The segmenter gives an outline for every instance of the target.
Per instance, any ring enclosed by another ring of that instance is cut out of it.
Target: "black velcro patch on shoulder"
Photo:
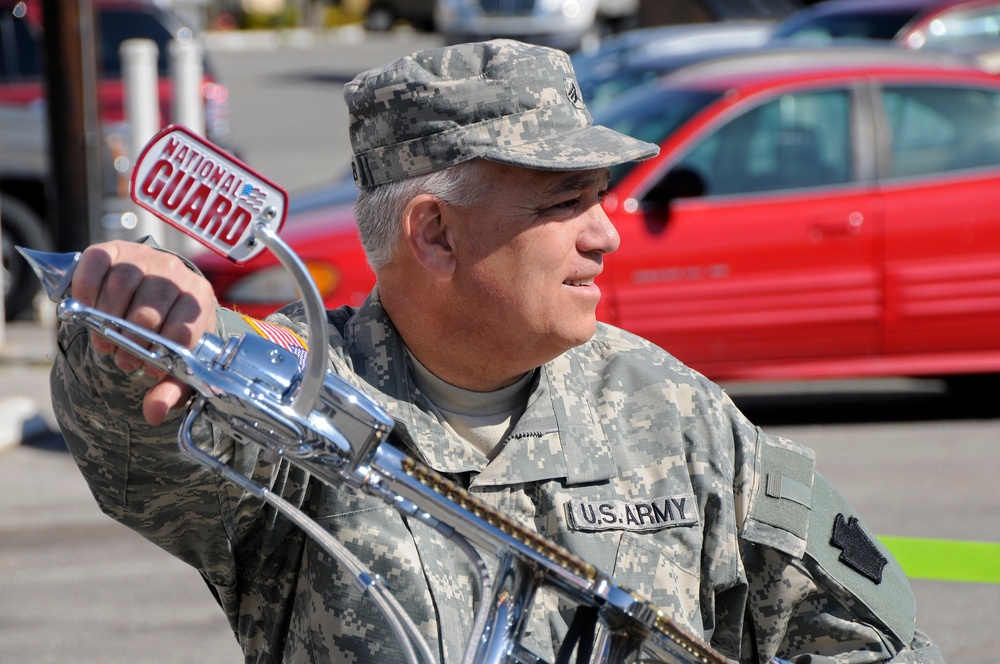
[[[852,516],[846,519],[843,513],[838,513],[834,520],[830,544],[841,551],[839,561],[871,581],[877,585],[881,583],[883,571],[888,562],[887,558],[881,554],[875,544],[860,525],[857,517]]]

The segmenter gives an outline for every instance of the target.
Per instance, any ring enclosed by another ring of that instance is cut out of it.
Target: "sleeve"
[[[188,458],[178,449],[177,434],[184,412],[174,413],[162,426],[148,426],[142,415],[142,398],[153,382],[141,370],[127,375],[115,366],[112,356],[93,352],[87,330],[80,326],[62,322],[58,332],[56,356],[50,378],[53,407],[69,449],[103,512],[199,570],[212,587],[235,629],[240,609],[240,576],[257,576],[273,551],[284,545],[288,533],[280,531],[287,521],[262,518],[262,503]],[[305,499],[305,482],[288,465],[265,462],[254,445],[237,445],[204,422],[197,422],[192,433],[198,446],[266,486],[301,504]],[[221,310],[218,334],[226,336],[234,332],[230,327],[239,317]]]
[[[749,661],[767,662],[776,657],[794,662],[831,663],[891,662],[898,663],[943,663],[942,655],[915,626],[915,601],[905,573],[839,492],[815,470],[814,452],[790,441],[764,433],[737,416],[736,437],[746,456],[734,484],[744,510],[740,536],[741,555],[748,583],[747,622],[751,627],[745,633],[743,650],[757,655]]]

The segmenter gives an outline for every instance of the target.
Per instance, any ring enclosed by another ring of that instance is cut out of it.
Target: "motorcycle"
[[[352,574],[363,594],[377,605],[402,645],[409,664],[437,662],[434,652],[384,582],[304,512],[206,452],[192,441],[192,423],[205,417],[241,444],[260,446],[272,459],[284,458],[331,485],[346,484],[381,499],[407,517],[416,518],[449,538],[468,556],[477,572],[481,598],[463,660],[467,664],[545,664],[520,643],[536,593],[545,587],[579,608],[556,662],[569,662],[575,650],[577,664],[656,662],[664,664],[722,664],[729,661],[696,636],[677,626],[664,612],[588,562],[475,498],[460,486],[398,449],[389,440],[394,421],[377,403],[330,371],[323,348],[311,349],[303,362],[291,351],[261,336],[247,335],[223,339],[208,333],[191,350],[131,323],[82,304],[68,290],[80,253],[60,254],[19,249],[38,276],[61,321],[79,323],[195,390],[177,437],[183,453],[268,504],[299,527]],[[288,199],[282,189],[183,127],[171,126],[154,136],[133,168],[132,195],[138,204],[232,260],[244,262],[265,249],[272,251],[298,284],[311,339],[327,339],[325,307],[301,259],[278,237]],[[176,208],[163,205],[164,192],[184,186],[209,186],[214,197],[199,218],[177,217]],[[490,570],[478,551],[496,553],[497,568]]]

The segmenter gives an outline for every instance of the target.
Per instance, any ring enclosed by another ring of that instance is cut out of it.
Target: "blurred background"
[[[35,289],[12,245],[70,249],[138,227],[137,233],[149,232],[148,219],[136,219],[126,194],[131,158],[154,130],[173,121],[188,125],[214,142],[238,150],[229,140],[228,92],[207,58],[202,60],[204,37],[216,33],[276,31],[317,34],[351,27],[381,33],[402,27],[441,34],[446,42],[504,35],[549,42],[567,49],[595,48],[604,35],[638,26],[747,17],[774,19],[798,6],[795,0],[774,0],[748,3],[711,1],[643,2],[636,0],[504,1],[428,0],[173,0],[83,0],[76,2],[2,0],[0,6],[2,49],[0,60],[0,190],[3,200],[5,317],[14,319],[28,307]],[[144,48],[122,51],[122,43],[142,40]],[[54,154],[60,168],[51,169]],[[45,40],[46,30],[57,38]]]
[[[829,0],[815,4],[786,0],[389,0],[322,2],[267,0],[164,2],[105,0],[0,2],[0,223],[5,314],[0,330],[0,663],[241,661],[230,630],[197,575],[99,513],[62,443],[48,404],[47,376],[54,347],[52,305],[44,301],[12,246],[75,251],[95,240],[149,234],[190,257],[211,279],[221,302],[259,316],[295,298],[294,287],[266,256],[238,269],[170,235],[130,202],[127,183],[136,154],[154,132],[172,121],[186,124],[289,190],[292,209],[282,234],[305,259],[330,306],[358,303],[374,283],[354,233],[344,86],[355,74],[416,50],[466,40],[513,36],[569,51],[594,121],[662,145],[657,159],[617,170],[604,205],[623,237],[622,249],[606,258],[601,318],[650,338],[723,385],[756,424],[815,448],[819,467],[895,550],[914,580],[919,621],[952,662],[992,663],[1000,644],[1000,511],[997,389],[1000,372],[1000,120],[1000,3],[983,0]]]

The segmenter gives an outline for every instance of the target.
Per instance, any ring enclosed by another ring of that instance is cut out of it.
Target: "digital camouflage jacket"
[[[914,599],[902,571],[837,492],[815,471],[812,451],[753,427],[719,387],[644,340],[602,324],[593,339],[540,368],[526,410],[493,462],[479,455],[443,424],[424,395],[415,388],[403,343],[380,305],[376,290],[362,307],[331,310],[329,347],[333,370],[387,408],[411,454],[465,486],[476,497],[562,545],[663,608],[668,615],[730,657],[751,663],[812,654],[811,662],[941,662],[940,654],[915,628]],[[225,612],[249,662],[400,662],[403,656],[387,623],[335,562],[277,512],[179,454],[175,439],[181,414],[156,429],[142,421],[141,399],[151,380],[140,372],[125,376],[108,356],[92,353],[84,329],[63,324],[52,379],[53,402],[68,444],[102,509],[201,572]],[[284,461],[271,463],[204,424],[194,427],[199,445],[305,510],[383,578],[445,662],[460,662],[472,621],[475,578],[461,551],[422,523],[400,515],[378,499],[321,483]],[[540,594],[523,644],[551,662],[573,614],[557,596]],[[302,311],[293,305],[268,320],[305,335]],[[253,333],[245,319],[220,310],[220,335]]]

